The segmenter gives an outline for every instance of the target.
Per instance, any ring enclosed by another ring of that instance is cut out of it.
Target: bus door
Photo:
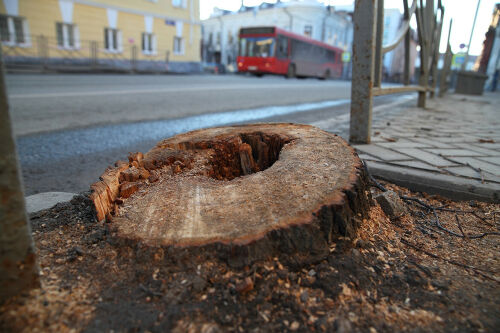
[[[289,47],[290,45],[288,37],[283,36],[281,35],[277,35],[276,48],[277,67],[278,71],[282,73],[286,73],[288,66],[289,61],[288,60],[290,56]]]

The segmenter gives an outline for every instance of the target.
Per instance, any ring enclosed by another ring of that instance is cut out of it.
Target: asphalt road
[[[11,75],[6,78],[14,130],[16,135],[26,195],[50,191],[79,192],[88,190],[91,183],[96,181],[105,168],[119,159],[125,160],[130,151],[148,151],[158,140],[183,132],[199,128],[249,122],[270,121],[305,123],[312,124],[346,137],[348,133],[349,113],[350,81],[321,81],[313,79],[293,80],[269,76],[261,78],[230,75],[171,76],[149,75]],[[375,105],[410,102],[408,97],[392,96],[375,99]]]
[[[260,78],[250,76],[228,75],[202,75],[190,76],[174,75],[170,76],[162,75],[9,75],[7,79],[7,87],[11,105],[15,134],[19,136],[50,131],[150,120],[169,119],[216,112],[254,108],[272,105],[288,105],[344,98],[350,98],[350,83],[345,81],[322,81],[314,79],[290,80],[281,77],[267,76]]]

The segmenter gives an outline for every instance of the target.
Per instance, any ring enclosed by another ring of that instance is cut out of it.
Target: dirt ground
[[[167,260],[168,253],[159,250],[154,253],[114,243],[108,236],[107,225],[96,221],[94,209],[86,193],[76,197],[71,201],[31,215],[32,228],[40,263],[42,288],[10,300],[0,308],[0,331],[7,332],[255,332],[282,331],[315,332],[441,332],[495,332],[500,326],[500,238],[496,233],[473,238],[484,233],[500,231],[500,205],[477,202],[455,202],[421,193],[412,193],[403,188],[384,183],[386,187],[435,207],[441,225],[456,234],[438,228],[434,214],[416,201],[405,201],[406,213],[390,220],[373,200],[369,220],[364,220],[357,239],[338,238],[326,258],[318,262],[299,267],[285,266],[278,257],[236,270],[214,259],[200,264]],[[380,191],[373,187],[372,196]]]

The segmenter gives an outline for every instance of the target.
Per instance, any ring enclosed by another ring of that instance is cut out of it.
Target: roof
[[[272,26],[260,26],[258,27],[247,27],[250,28],[274,28],[276,33],[281,34],[285,36],[306,42],[332,50],[338,51],[342,52],[343,50],[339,48],[314,39],[285,30],[278,27]],[[245,30],[245,27],[240,28]],[[251,35],[253,34],[248,34]]]
[[[286,2],[282,2],[279,0],[275,3],[264,2],[257,6],[241,6],[239,10],[235,11],[231,11],[217,8],[217,12],[213,13],[210,17],[215,17],[219,16],[230,15],[245,12],[259,11],[259,10],[276,8],[291,7],[299,6],[320,7],[326,8],[328,7],[321,3],[316,0],[293,0]]]

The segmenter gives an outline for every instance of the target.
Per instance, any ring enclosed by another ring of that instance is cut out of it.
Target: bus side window
[[[282,36],[278,36],[277,47],[278,45],[276,57],[277,56],[279,58],[287,58],[288,56],[288,40],[287,38]]]
[[[316,45],[315,50],[316,48],[315,53],[316,54],[314,58],[315,58],[315,62],[320,64],[324,62],[324,52],[325,50],[321,47],[317,46]]]
[[[311,50],[312,46],[305,43],[301,41],[294,41],[294,50],[295,56],[297,60],[306,61],[308,60],[311,53]]]
[[[298,50],[298,45],[296,40],[291,40],[291,57],[293,60],[297,59],[298,55],[297,48]]]
[[[311,48],[311,52],[309,56],[310,61],[315,62],[313,63],[317,63],[319,62],[320,52],[321,51],[320,47],[316,46],[312,46]]]
[[[321,47],[319,47],[318,50],[319,55],[318,56],[318,62],[322,64],[328,61],[326,61],[327,50]]]

